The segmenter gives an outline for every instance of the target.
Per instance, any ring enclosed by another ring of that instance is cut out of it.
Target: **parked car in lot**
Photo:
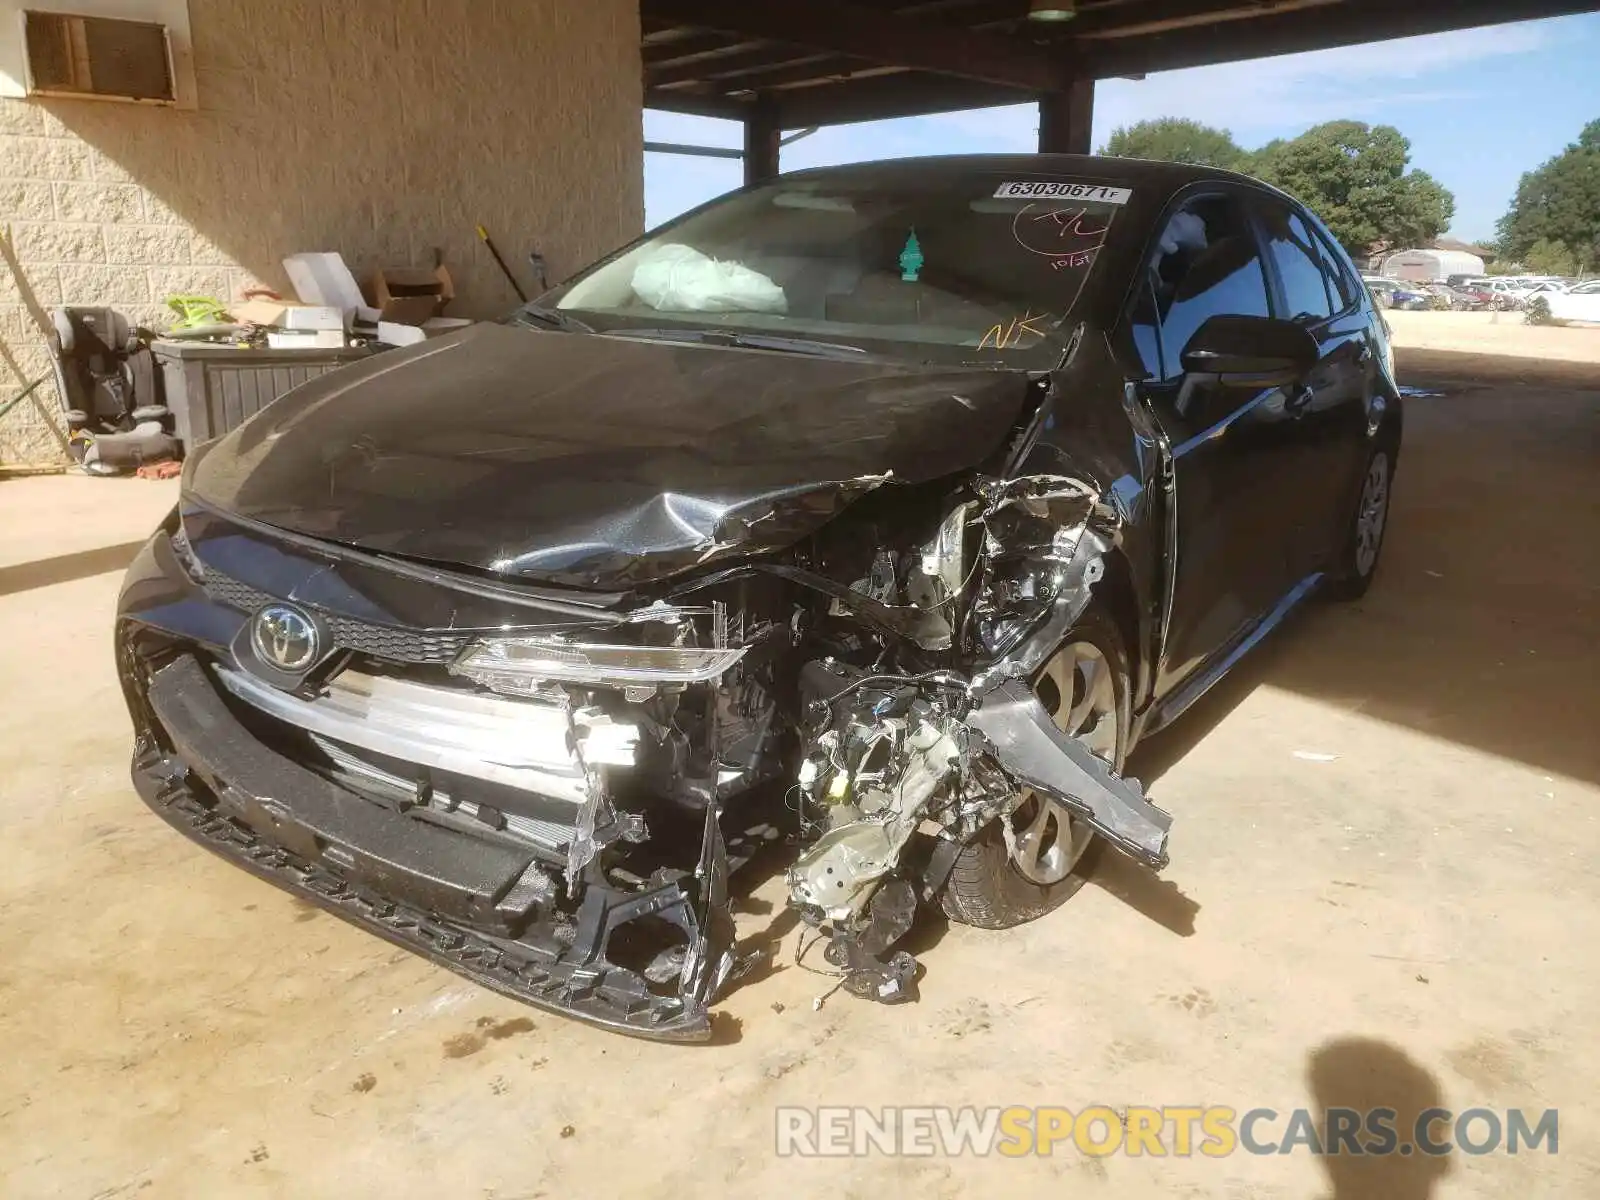
[[[1420,310],[1432,307],[1431,297],[1425,286],[1381,277],[1364,277],[1364,282],[1380,307],[1404,310]]]
[[[1574,285],[1562,292],[1548,294],[1543,297],[1553,319],[1560,321],[1600,323],[1600,279]]]
[[[1521,307],[1525,302],[1527,291],[1527,285],[1524,281],[1511,278],[1499,278],[1477,281],[1472,287],[1489,295],[1489,307],[1503,311]]]
[[[787,899],[849,991],[888,1002],[911,994],[918,965],[899,944],[923,904],[985,929],[1033,920],[1075,893],[1098,846],[1164,866],[1170,820],[1121,769],[1139,739],[1173,721],[1314,591],[1357,597],[1374,578],[1403,422],[1384,325],[1346,254],[1313,214],[1276,189],[1206,168],[1070,156],[993,156],[863,164],[798,173],[726,196],[649,234],[506,318],[373,358],[303,385],[188,460],[179,505],[138,554],[118,600],[116,657],[135,730],[133,780],[154,812],[212,851],[354,923],[523,1001],[643,1037],[706,1038],[712,1003],[749,964],[735,944],[728,875],[763,847],[788,846]],[[288,948],[242,944],[234,952],[271,960]]]
[[[1441,307],[1456,311],[1476,311],[1486,306],[1490,298],[1487,294],[1441,284],[1424,284],[1424,289],[1433,299],[1429,307]]]

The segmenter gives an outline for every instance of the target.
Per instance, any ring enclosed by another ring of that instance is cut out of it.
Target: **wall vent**
[[[157,23],[59,13],[24,11],[29,94],[173,104],[177,101],[168,27]]]

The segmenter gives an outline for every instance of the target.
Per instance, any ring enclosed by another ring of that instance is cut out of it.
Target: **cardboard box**
[[[305,304],[334,307],[344,311],[353,311],[365,305],[362,294],[353,275],[338,252],[301,252],[285,258],[282,262],[300,301]]]
[[[268,331],[267,338],[268,347],[272,349],[337,349],[344,348],[346,344],[345,333],[341,330],[275,330]]]
[[[234,303],[229,306],[230,315],[238,322],[292,330],[330,330],[342,332],[347,328],[347,315],[336,307],[320,305],[305,305],[264,298],[255,298]]]
[[[382,321],[377,325],[377,340],[392,346],[405,346],[419,343],[428,339],[456,331],[474,323],[468,318],[433,317],[419,325]]]
[[[229,314],[239,323],[267,326],[277,326],[288,306],[285,302],[262,298],[257,298],[244,301],[236,301],[228,306]]]
[[[373,307],[379,309],[379,321],[390,323],[421,326],[431,318],[439,316],[454,295],[453,283],[447,269],[441,265],[432,269],[399,267],[381,268],[373,273],[368,296]]]

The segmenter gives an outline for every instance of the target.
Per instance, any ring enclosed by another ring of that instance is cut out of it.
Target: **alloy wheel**
[[[1117,694],[1111,666],[1101,650],[1085,640],[1064,645],[1039,677],[1034,689],[1059,728],[1083,741],[1094,754],[1115,766],[1119,732]],[[1021,802],[1007,820],[1006,843],[1011,863],[1024,878],[1043,887],[1059,883],[1078,864],[1093,837],[1093,830],[1054,800],[1026,788]]]
[[[1381,450],[1373,455],[1364,483],[1357,518],[1355,565],[1360,576],[1367,577],[1375,567],[1386,523],[1390,488],[1390,471],[1388,455]]]

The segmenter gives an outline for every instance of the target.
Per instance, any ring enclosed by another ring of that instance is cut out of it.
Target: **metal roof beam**
[[[772,93],[781,126],[786,129],[846,123],[939,112],[1033,102],[1040,93],[971,80],[957,80],[924,74],[899,74],[866,78],[818,87]]]
[[[704,81],[714,87],[733,77],[754,74],[809,63],[827,62],[830,55],[787,47],[762,46],[736,53],[647,70],[646,80],[649,87],[660,88]],[[817,75],[826,76],[829,72],[822,69]]]
[[[804,3],[758,3],[753,0],[642,0],[642,11],[652,19],[709,29],[736,36],[776,41],[865,60],[875,64],[897,66],[996,85],[1042,91],[1058,88],[1067,82],[1060,64],[1047,50],[1015,38],[939,24],[832,0],[808,0]]]

